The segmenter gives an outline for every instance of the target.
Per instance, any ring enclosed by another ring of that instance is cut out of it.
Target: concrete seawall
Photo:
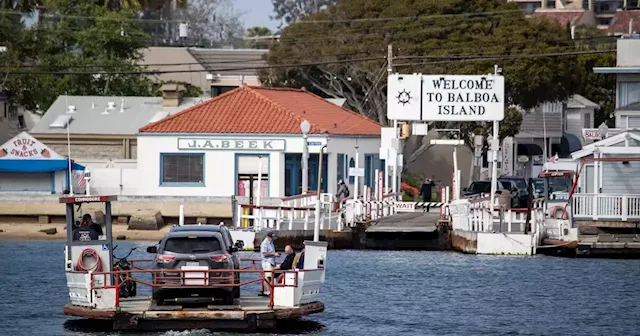
[[[218,223],[223,220],[227,224],[233,215],[232,206],[232,199],[228,197],[176,197],[154,196],[119,196],[118,201],[112,203],[112,214],[114,221],[127,224],[132,217],[141,218],[153,218],[159,213],[166,219],[177,219],[179,215],[180,204],[184,205],[185,217],[192,222],[201,222]],[[66,215],[65,205],[58,202],[59,195],[0,195],[0,221],[7,222],[30,222],[36,220],[40,223],[45,224],[51,222],[63,222]],[[92,214],[98,211],[104,211],[104,205],[97,203],[86,203],[82,205],[81,213],[88,213]]]

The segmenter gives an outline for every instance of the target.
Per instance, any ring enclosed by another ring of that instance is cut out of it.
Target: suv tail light
[[[168,263],[174,260],[175,258],[175,256],[171,255],[157,255],[156,257],[156,261],[159,263]]]
[[[227,255],[213,255],[209,257],[211,258],[210,259],[217,262],[228,262],[228,258]]]

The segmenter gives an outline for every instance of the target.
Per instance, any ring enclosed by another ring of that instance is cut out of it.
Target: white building
[[[69,168],[75,171],[85,170],[82,166],[72,163],[70,168],[68,160],[24,131],[0,146],[0,193],[21,193],[52,194],[61,193],[69,188],[70,181]],[[80,176],[74,173],[71,177],[76,185]]]
[[[319,157],[320,148],[326,143],[327,147],[323,159],[323,192],[336,193],[338,179],[347,179],[347,168],[355,166],[356,146],[359,154],[359,166],[365,169],[364,184],[373,185],[373,172],[384,164],[379,158],[381,125],[363,116],[340,107],[305,90],[252,87],[246,85],[141,128],[137,138],[138,195],[257,196],[258,180],[261,179],[261,197],[282,197],[302,194],[302,172],[301,167],[304,142],[300,128],[301,121],[306,120],[312,125],[308,140],[309,148],[309,190],[317,190]],[[353,191],[353,178],[350,185]]]

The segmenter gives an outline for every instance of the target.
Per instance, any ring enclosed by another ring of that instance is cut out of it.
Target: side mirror
[[[463,192],[466,192],[467,190],[467,188],[463,188]]]
[[[229,250],[230,253],[234,253],[238,252],[239,249],[238,248],[234,246],[235,247],[230,247]]]
[[[235,244],[235,245],[238,249],[242,249],[244,246],[245,245],[243,240],[237,240]]]
[[[155,246],[149,246],[150,247],[147,247],[146,251],[148,252],[146,253],[156,254],[157,252],[157,247]]]

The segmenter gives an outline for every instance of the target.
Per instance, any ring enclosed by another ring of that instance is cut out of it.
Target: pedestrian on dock
[[[263,291],[259,294],[262,296],[266,296],[270,294],[271,288],[271,280],[273,276],[273,271],[276,265],[275,258],[281,255],[275,251],[275,247],[273,242],[276,238],[275,233],[273,232],[268,232],[264,240],[262,241],[260,249],[261,257],[261,262],[265,280],[264,279]],[[267,294],[266,289],[270,290]]]
[[[336,196],[335,196],[337,201],[335,210],[337,211],[342,205],[342,202],[350,196],[350,191],[344,180],[340,179],[338,183],[338,190]]]
[[[425,202],[431,202],[432,196],[432,188],[435,186],[432,179],[428,178],[426,178],[421,187],[421,191],[422,201]],[[426,211],[429,212],[430,208],[430,207],[427,203],[426,207]]]

